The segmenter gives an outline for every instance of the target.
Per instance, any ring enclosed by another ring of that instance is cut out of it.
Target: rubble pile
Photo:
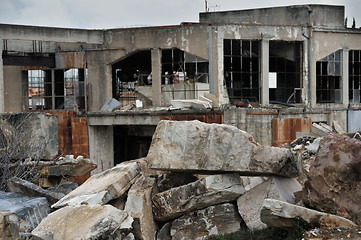
[[[311,162],[305,188],[295,179],[302,172],[301,159],[291,148],[282,148],[261,146],[247,133],[231,126],[216,124],[207,124],[196,121],[161,121],[156,129],[148,155],[144,158],[121,163],[110,169],[95,175],[51,205],[52,212],[37,225],[32,228],[32,235],[35,240],[56,239],[160,239],[208,239],[215,236],[240,232],[248,229],[255,230],[271,227],[292,231],[300,221],[315,230],[306,234],[311,234],[319,231],[316,227],[324,229],[338,228],[343,229],[357,229],[359,223],[360,186],[360,141],[337,135],[327,135],[321,140],[315,161]],[[13,189],[23,189],[16,184],[30,185],[13,178],[8,184],[14,185]],[[312,141],[308,139],[295,144],[311,145]],[[322,164],[330,161],[329,157],[335,160],[328,167]],[[36,188],[36,194],[50,195]],[[0,217],[0,225],[4,219],[10,219],[5,214]],[[11,234],[10,228],[4,228],[3,234]],[[321,195],[327,196],[326,202],[322,202]],[[10,224],[16,224],[16,220],[6,220]],[[303,202],[294,198],[301,195]],[[339,198],[333,196],[328,194],[337,194]],[[52,202],[55,198],[48,199]]]

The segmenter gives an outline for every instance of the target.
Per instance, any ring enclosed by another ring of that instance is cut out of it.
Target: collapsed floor
[[[21,236],[31,236],[36,239],[205,239],[225,234],[233,234],[247,229],[254,230],[273,227],[292,232],[301,223],[313,230],[306,233],[309,240],[328,229],[349,229],[360,236],[361,213],[360,208],[361,196],[360,171],[361,141],[339,134],[328,134],[321,139],[307,138],[298,139],[286,147],[273,147],[263,146],[254,141],[251,135],[234,127],[221,124],[206,124],[196,121],[162,121],[157,125],[147,157],[119,164],[113,168],[93,176],[74,190],[58,195],[48,189],[43,189],[17,179],[9,180],[8,186],[11,191],[31,196],[35,203],[27,207],[45,209],[40,215],[20,215],[25,211],[5,209],[1,209],[1,235],[7,239],[17,239]],[[22,207],[22,200],[17,203]]]

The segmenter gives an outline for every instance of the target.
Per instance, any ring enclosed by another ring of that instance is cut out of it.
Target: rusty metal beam
[[[35,66],[53,68],[55,67],[55,58],[53,54],[39,55],[40,54],[33,55],[27,54],[23,56],[13,55],[3,54],[3,64],[5,65],[20,66]]]

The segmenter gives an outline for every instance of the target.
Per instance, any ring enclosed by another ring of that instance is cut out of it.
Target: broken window
[[[198,98],[198,96],[205,92],[209,92],[208,66],[209,64],[207,60],[185,52],[179,49],[164,49],[162,52],[162,91],[163,103],[167,105],[173,99],[193,99]]]
[[[259,59],[260,47],[260,41],[240,40],[236,40],[224,39],[224,78],[231,104],[240,100],[246,100],[254,102],[259,102],[260,80],[260,63]]]
[[[25,110],[46,110],[53,109],[51,110],[62,109],[68,110],[75,109],[85,109],[85,92],[84,69],[71,69],[67,70],[53,70],[54,76],[52,77],[52,70],[29,70],[27,73],[28,77],[24,87],[28,92],[28,106],[24,107]]]
[[[29,71],[28,72],[28,87],[27,85],[28,92],[29,110],[35,110],[44,109],[45,107],[44,91],[45,81],[45,71],[41,70],[31,70]]]
[[[351,50],[349,53],[349,97],[350,103],[360,103],[361,80],[361,51],[359,50]]]
[[[269,101],[278,101],[288,103],[301,103],[302,83],[302,43],[300,42],[271,41],[270,40],[269,47]]]
[[[113,98],[117,99],[123,106],[133,104],[141,96],[143,101],[147,105],[152,104],[148,102],[150,102],[152,78],[151,77],[151,50],[146,50],[137,52],[123,59],[116,63],[112,66],[113,86]],[[140,92],[140,96],[138,96],[138,92]]]
[[[317,103],[341,103],[341,98],[342,62],[342,52],[343,51],[339,50],[335,52],[316,62],[316,96]]]

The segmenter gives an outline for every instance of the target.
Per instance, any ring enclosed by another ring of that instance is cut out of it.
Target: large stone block
[[[237,232],[241,229],[242,225],[242,220],[238,213],[235,205],[228,203],[222,204],[208,207],[204,209],[189,213],[173,221],[170,231],[171,238],[172,240],[185,239],[191,239],[198,240],[207,239],[211,236]]]
[[[61,199],[56,203],[52,205],[52,208],[59,208],[65,206],[78,205],[83,204],[90,205],[101,204],[105,204],[111,200],[120,197],[124,192],[128,190],[133,183],[139,178],[140,174],[140,169],[139,165],[135,162],[126,162],[119,164],[112,168],[101,173],[95,175],[90,178],[84,183]]]
[[[131,230],[133,219],[125,212],[109,205],[100,206],[100,205],[87,206],[81,205],[83,206],[68,206],[60,209],[48,215],[32,232],[33,236],[35,240],[81,239],[83,240],[100,239],[107,239],[111,240],[120,239],[124,236],[128,235]]]
[[[268,226],[261,222],[260,216],[261,210],[264,200],[264,199],[268,198],[280,200],[295,204],[294,192],[302,191],[302,186],[294,179],[277,177],[273,177],[255,187],[238,198],[237,203],[239,213],[249,229],[262,229]]]
[[[40,113],[25,113],[5,114],[0,114],[0,155],[5,153],[7,157],[13,159],[23,159],[27,158],[36,159],[52,160],[58,153],[57,122],[57,117],[48,114]]]
[[[361,141],[342,135],[334,134],[329,134],[320,141],[320,145],[316,157],[315,161],[312,162],[302,194],[302,199],[304,203],[318,210],[332,214],[336,214],[352,220],[358,224],[361,224],[361,209],[360,205],[361,201]]]
[[[17,217],[18,221],[18,230],[21,232],[26,232],[30,231],[36,227],[41,221],[44,218],[49,214],[50,210],[48,202],[46,198],[42,197],[29,197],[15,193],[5,192],[0,191],[0,212],[6,213],[11,213]]]
[[[212,205],[236,200],[240,195],[244,193],[244,189],[238,173],[231,174],[215,175],[206,177],[189,184],[178,187],[156,194],[153,198],[153,208],[154,218],[159,221],[165,221],[176,218],[186,213]]]
[[[155,222],[154,222],[152,210],[152,192],[154,191],[155,183],[155,179],[150,177],[144,177],[142,176],[133,184],[128,193],[128,196],[124,211],[125,209],[134,220],[139,222],[139,226],[137,226],[138,230],[134,225],[134,230],[133,232],[136,238],[142,240],[154,240],[156,235],[157,227]]]
[[[232,126],[221,124],[208,124],[197,121],[166,121],[164,120],[159,122],[153,137],[152,143],[147,158],[150,168],[164,170],[177,171],[202,172],[238,172],[242,175],[250,175],[259,176],[278,175],[290,177],[295,177],[299,175],[301,167],[300,163],[291,150],[284,148],[261,146],[255,142],[250,134]]]
[[[290,229],[294,228],[299,221],[307,223],[310,227],[325,226],[331,228],[339,227],[344,228],[351,228],[356,226],[356,224],[345,218],[317,211],[303,207],[284,202],[279,200],[271,199],[265,199],[261,211],[261,220],[266,224],[271,227],[275,227],[285,229]]]

